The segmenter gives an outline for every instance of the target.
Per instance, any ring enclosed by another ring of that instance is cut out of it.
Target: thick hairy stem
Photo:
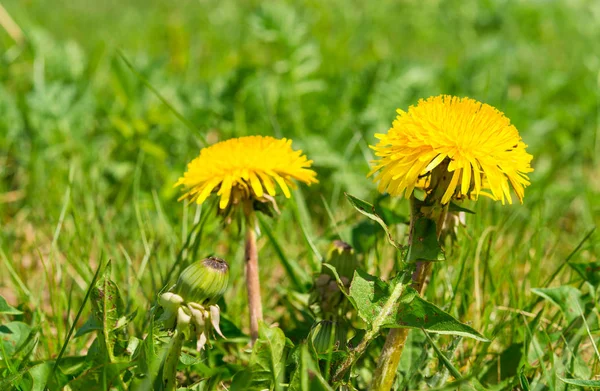
[[[351,351],[347,358],[339,366],[334,376],[334,383],[341,382],[354,363],[363,354],[371,340],[378,336],[382,325],[387,318],[397,302],[403,294],[405,287],[403,283],[398,283],[395,287],[379,315],[373,322],[370,330],[365,335],[357,347]]]
[[[163,367],[163,385],[165,391],[175,391],[177,388],[177,381],[176,377],[177,373],[177,366],[181,352],[184,338],[184,334],[176,330],[169,344]]]
[[[380,354],[377,368],[370,389],[374,391],[386,391],[391,389],[395,378],[396,373],[406,340],[408,336],[409,329],[405,328],[396,328],[390,330],[383,348]],[[431,262],[418,262],[414,273],[412,287],[421,294],[426,284],[426,280],[431,270]]]
[[[262,310],[259,276],[258,258],[256,240],[256,233],[254,227],[252,216],[248,216],[246,225],[245,248],[245,258],[246,280],[250,317],[250,323],[251,345],[258,339],[259,321],[263,319]]]
[[[383,348],[380,354],[377,368],[370,389],[374,391],[386,391],[391,389],[395,378],[396,371],[398,367],[406,340],[408,336],[409,329],[403,328],[390,329]],[[412,276],[412,286],[421,295],[426,286],[428,277],[431,270],[431,262],[418,261]],[[411,197],[411,218],[410,222],[408,246],[412,245],[413,228],[419,212],[416,207],[415,202]]]

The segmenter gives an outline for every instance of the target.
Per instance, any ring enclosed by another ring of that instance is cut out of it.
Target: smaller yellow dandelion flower
[[[183,185],[187,191],[180,199],[187,198],[199,204],[203,203],[211,193],[216,192],[220,199],[219,205],[220,209],[224,209],[229,205],[253,198],[261,198],[266,194],[272,197],[276,195],[275,182],[280,187],[286,197],[290,197],[290,187],[295,188],[294,180],[308,184],[317,183],[315,172],[310,169],[312,163],[300,150],[294,151],[291,146],[292,141],[287,139],[277,139],[267,136],[249,136],[226,140],[202,149],[199,156],[190,162],[185,173],[175,185]]]
[[[466,197],[475,199],[481,194],[504,203],[505,199],[512,204],[509,183],[522,203],[525,187],[530,184],[527,173],[534,171],[530,165],[533,156],[526,152],[526,147],[517,130],[506,116],[493,107],[471,99],[443,95],[419,101],[417,105],[409,107],[408,112],[398,110],[398,115],[391,129],[385,134],[375,134],[380,143],[371,147],[378,157],[369,176],[376,174],[374,181],[379,182],[378,190],[389,194],[410,196],[416,186],[430,193],[437,183],[444,182],[445,190],[441,198],[442,204],[447,204],[453,197],[458,199]],[[436,170],[450,173],[446,181],[432,183],[432,173]]]

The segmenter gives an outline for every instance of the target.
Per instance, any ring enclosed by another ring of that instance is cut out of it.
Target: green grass
[[[598,233],[587,234],[600,223],[600,46],[600,4],[596,1],[550,1],[348,2],[344,1],[248,2],[151,1],[61,2],[7,0],[1,3],[24,32],[24,42],[18,45],[0,28],[0,294],[23,315],[0,315],[0,325],[18,319],[37,330],[28,360],[0,360],[0,380],[37,363],[57,358],[98,267],[112,260],[112,279],[119,285],[127,312],[138,311],[127,332],[140,338],[147,332],[148,312],[160,290],[191,260],[213,254],[229,260],[232,281],[223,301],[223,314],[234,337],[236,327],[248,333],[243,264],[243,235],[234,229],[223,230],[208,203],[201,208],[176,201],[180,191],[172,186],[204,144],[242,135],[260,134],[291,138],[313,161],[321,183],[297,191],[292,200],[282,202],[281,216],[264,220],[258,249],[266,323],[277,324],[296,346],[306,337],[313,321],[306,308],[307,293],[332,240],[340,238],[355,246],[365,271],[386,279],[395,274],[398,257],[377,225],[356,212],[344,197],[344,191],[396,212],[404,222],[409,210],[407,201],[382,198],[366,176],[375,134],[388,130],[397,108],[405,109],[420,98],[445,93],[471,97],[498,107],[513,121],[534,157],[532,178],[523,205],[502,206],[487,199],[468,205],[476,211],[447,248],[448,261],[437,263],[425,297],[491,339],[491,344],[436,336],[436,344],[444,351],[457,344],[449,359],[463,377],[477,378],[489,389],[521,387],[526,378],[532,390],[582,389],[562,382],[558,378],[592,379],[600,370],[598,315],[599,279],[585,281],[567,262],[599,262],[600,244]],[[453,379],[441,376],[440,362],[425,337],[414,331],[401,365],[398,383],[402,389],[442,387]],[[213,377],[225,387],[250,358],[242,336],[216,342],[200,363],[186,367],[186,373],[208,374],[202,365],[223,370]],[[571,319],[556,305],[532,292],[532,288],[569,286],[581,289],[587,323]],[[355,387],[366,388],[385,336],[375,340],[355,370]],[[64,357],[86,355],[94,334],[69,339]],[[406,242],[407,225],[391,224],[398,242]],[[88,301],[74,330],[80,329],[92,310]],[[129,60],[139,75],[130,69],[119,53]],[[210,389],[212,383],[204,381],[197,389]]]

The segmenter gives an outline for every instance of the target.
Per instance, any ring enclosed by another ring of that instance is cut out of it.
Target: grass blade
[[[90,296],[91,292],[95,285],[102,267],[102,263],[100,263],[88,288],[85,295],[81,305],[67,335],[60,352],[56,359],[50,375],[51,377],[56,370],[59,364],[61,359],[65,352],[69,341],[73,333],[77,323]]]

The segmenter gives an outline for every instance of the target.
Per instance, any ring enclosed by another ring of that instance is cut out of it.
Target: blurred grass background
[[[600,2],[591,0],[558,1],[472,0],[450,1],[187,1],[81,1],[5,0],[1,3],[24,34],[20,43],[0,28],[0,294],[31,309],[31,317],[43,322],[40,357],[56,355],[98,263],[109,259],[131,308],[147,309],[164,281],[194,223],[210,212],[176,202],[180,191],[172,186],[202,146],[202,135],[211,143],[231,137],[261,133],[290,138],[313,159],[321,184],[296,192],[294,200],[283,203],[282,216],[267,224],[284,252],[279,256],[269,238],[259,240],[266,319],[293,330],[303,313],[287,293],[306,290],[292,287],[279,262],[288,263],[306,284],[331,240],[340,236],[362,251],[366,269],[388,275],[395,262],[378,229],[361,220],[344,199],[343,191],[371,201],[378,197],[367,174],[374,134],[389,129],[397,108],[406,108],[421,98],[444,93],[471,97],[497,107],[513,121],[535,158],[524,205],[502,206],[485,199],[472,206],[479,214],[467,217],[467,228],[460,231],[449,261],[437,267],[427,296],[439,304],[450,303],[456,316],[497,339],[491,349],[475,353],[482,360],[526,336],[522,318],[503,308],[525,309],[532,298],[530,288],[543,285],[600,218]],[[197,256],[215,254],[230,260],[233,283],[226,297],[227,314],[238,327],[247,328],[242,263],[242,239],[236,230],[223,231],[214,215],[207,216]],[[186,126],[124,63],[119,50],[163,97],[194,125]],[[598,261],[598,233],[585,242],[576,258],[579,262]],[[576,281],[578,275],[565,268],[551,284]],[[384,204],[406,216],[406,201],[383,200]],[[72,354],[84,350],[86,341],[75,340],[69,347]],[[407,229],[399,223],[396,232],[401,241]],[[475,361],[467,355],[461,357],[467,367]]]

